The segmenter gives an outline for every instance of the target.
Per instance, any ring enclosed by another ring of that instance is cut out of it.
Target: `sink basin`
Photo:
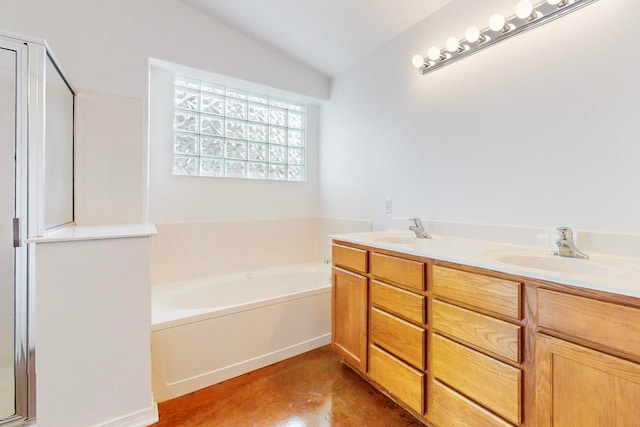
[[[383,234],[379,235],[375,235],[370,237],[371,240],[377,242],[381,243],[398,244],[410,244],[415,243],[420,240],[412,236],[406,235]]]
[[[517,266],[542,270],[578,274],[585,274],[608,275],[614,274],[618,271],[613,267],[590,260],[570,258],[551,255],[511,254],[506,254],[496,258],[501,262]]]

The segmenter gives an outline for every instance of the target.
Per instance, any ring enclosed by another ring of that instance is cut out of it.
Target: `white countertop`
[[[584,260],[551,255],[553,248],[545,249],[537,247],[455,237],[432,235],[432,239],[416,239],[411,232],[390,231],[330,235],[333,239],[427,258],[471,266],[573,286],[640,298],[640,258],[623,257],[589,253],[590,259]],[[510,257],[522,257],[554,266],[560,266],[556,270],[527,267],[508,262]]]

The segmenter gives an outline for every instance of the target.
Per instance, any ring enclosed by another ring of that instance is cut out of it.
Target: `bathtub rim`
[[[292,300],[311,297],[321,294],[331,292],[331,265],[323,262],[316,262],[312,263],[295,264],[254,270],[236,273],[173,282],[151,286],[151,332],[159,331],[180,326],[186,324],[204,321],[218,317],[231,315],[238,312],[257,309],[261,307],[283,303]],[[188,286],[195,288],[205,286],[211,279],[220,284],[241,280],[248,280],[247,275],[257,278],[282,273],[297,272],[310,269],[326,271],[327,275],[327,284],[308,288],[304,290],[234,305],[200,308],[175,308],[167,304],[168,299],[177,292],[177,288]],[[158,313],[162,309],[162,314]]]

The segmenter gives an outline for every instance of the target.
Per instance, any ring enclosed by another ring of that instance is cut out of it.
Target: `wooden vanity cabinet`
[[[424,262],[388,254],[379,253],[372,250],[370,254],[369,354],[369,377],[386,392],[421,416],[424,414],[424,403],[426,392],[426,360],[427,344],[426,315],[426,266]]]
[[[460,425],[473,427],[480,420],[487,425],[520,425],[522,421],[522,401],[523,376],[521,364],[522,344],[522,316],[521,301],[522,283],[441,266],[434,266],[432,289],[432,323],[433,327],[432,348],[433,406],[428,416],[436,426]],[[476,414],[471,418],[460,419],[450,409],[451,404],[465,413]]]
[[[536,398],[537,426],[573,426],[590,427],[613,426],[624,427],[640,425],[638,404],[640,403],[640,365],[617,357],[563,340],[541,334],[536,334]]]
[[[368,281],[366,275],[368,267],[368,251],[357,248],[334,244],[332,248],[333,263],[332,274],[332,348],[343,357],[343,360],[364,374],[367,369],[367,327],[368,305]]]
[[[538,426],[574,426],[589,427],[612,426],[640,426],[640,335],[640,308],[602,301],[545,289],[538,289],[538,332],[535,339],[536,354],[536,410]]]
[[[640,299],[531,279],[383,250],[333,241],[332,346],[338,353],[376,387],[433,427],[563,427],[640,426]]]

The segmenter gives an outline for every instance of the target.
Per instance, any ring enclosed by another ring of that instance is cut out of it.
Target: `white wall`
[[[132,223],[144,221],[145,208],[143,159],[146,151],[143,142],[144,129],[143,125],[144,107],[142,99],[109,94],[87,90],[80,90],[76,99],[76,176],[75,183],[76,205],[76,220],[79,225]]]
[[[158,233],[152,240],[151,262],[152,266],[151,277],[152,284],[156,284],[194,279],[224,274],[248,271],[277,266],[316,262],[331,258],[331,247],[329,235],[350,232],[371,231],[371,221],[337,219],[333,218],[284,218],[276,219],[221,221],[213,221],[197,223],[170,223],[157,225]]]
[[[153,237],[152,252],[152,284],[186,280],[259,269],[281,265],[290,265],[319,261],[319,239],[318,235],[319,221],[317,218],[266,220],[251,221],[245,220],[196,223],[157,224],[158,235]]]
[[[516,1],[496,0],[477,2],[453,0],[444,9],[412,28],[334,80],[331,100],[323,107],[320,167],[323,216],[372,217],[376,229],[386,228],[389,216],[384,214],[385,198],[393,198],[393,216],[410,216],[462,222],[552,227],[564,224],[581,229],[640,233],[640,133],[637,116],[640,109],[640,80],[637,76],[640,58],[636,43],[640,38],[640,3],[621,0],[599,1],[551,23],[508,40],[424,77],[411,67],[410,58],[416,51],[425,54],[431,43],[442,46],[451,34],[462,38],[467,25],[485,26],[494,12],[512,15]]]
[[[307,182],[296,182],[177,176],[172,175],[173,154],[174,88],[175,72],[243,89],[252,89],[244,82],[230,81],[195,70],[179,67],[154,61],[150,70],[149,130],[151,143],[149,149],[149,219],[158,226],[158,235],[154,236],[151,263],[153,284],[204,277],[276,266],[318,261],[320,244],[328,241],[327,235],[320,236],[318,173],[318,133],[319,107],[309,104],[307,110],[306,148],[307,152]],[[268,94],[289,99],[291,94]],[[292,98],[302,103],[309,100]],[[256,92],[265,93],[261,89],[257,87]]]
[[[234,77],[320,99],[329,98],[329,80],[324,76],[235,32],[176,0],[116,0],[97,3],[80,0],[4,0],[0,17],[0,28],[46,39],[59,61],[66,75],[78,91],[77,151],[78,213],[78,224],[93,224],[146,221],[146,148],[144,137],[146,128],[145,105],[148,89],[149,58],[155,58]]]
[[[96,91],[142,98],[147,94],[148,57],[152,57],[264,84],[319,98],[328,98],[329,83],[326,77],[242,35],[175,0],[113,0],[106,2],[89,2],[81,0],[3,0],[0,28],[46,39],[73,85],[79,88],[89,88]]]
[[[318,127],[319,107],[308,104],[307,121],[307,182],[296,182],[176,176],[172,175],[173,154],[174,90],[174,75],[171,70],[152,65],[150,77],[150,146],[149,179],[150,185],[149,200],[149,210],[150,220],[155,223],[200,222],[227,220],[244,220],[282,218],[302,218],[317,217],[319,210],[318,199]]]
[[[150,296],[149,277],[150,239],[146,237],[117,239],[36,244],[36,354],[37,424],[41,427],[68,427],[146,425],[153,422],[155,415],[151,392],[150,326]]]

